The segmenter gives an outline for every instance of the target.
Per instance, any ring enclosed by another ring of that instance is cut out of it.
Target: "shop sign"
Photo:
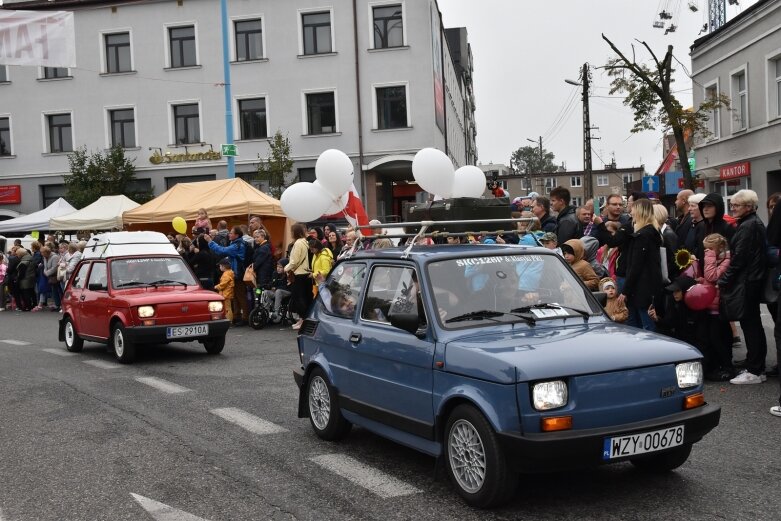
[[[21,185],[0,185],[0,204],[21,204]]]
[[[705,180],[703,179],[694,179],[694,184],[696,188],[705,188]],[[683,189],[684,187],[684,179],[681,177],[677,179],[677,185],[678,189]]]
[[[750,176],[750,162],[742,162],[721,167],[719,173],[720,180],[727,180],[742,177]]]
[[[149,158],[150,163],[157,165],[165,163],[174,163],[200,161],[207,161],[220,160],[222,156],[218,151],[211,150],[203,152],[173,154],[168,150],[164,155],[157,151],[151,156]]]

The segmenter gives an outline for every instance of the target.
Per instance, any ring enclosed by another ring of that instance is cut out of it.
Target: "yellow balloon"
[[[181,234],[186,233],[187,225],[186,220],[181,217],[176,216],[172,221],[172,225],[175,231]]]

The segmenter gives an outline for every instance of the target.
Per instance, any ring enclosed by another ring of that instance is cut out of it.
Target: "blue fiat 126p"
[[[701,353],[692,346],[667,337],[614,323],[605,313],[597,297],[586,288],[560,256],[544,248],[498,245],[437,245],[362,251],[338,262],[327,280],[321,283],[319,295],[297,336],[301,365],[293,372],[300,391],[298,415],[309,418],[316,435],[329,441],[345,437],[353,424],[442,460],[457,491],[471,506],[487,508],[504,502],[516,490],[519,474],[626,461],[648,471],[669,471],[682,465],[691,453],[692,445],[719,424],[720,408],[704,401]]]

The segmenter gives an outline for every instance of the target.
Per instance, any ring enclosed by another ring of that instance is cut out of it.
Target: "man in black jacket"
[[[730,243],[731,259],[730,266],[718,282],[721,295],[729,306],[731,316],[740,316],[740,325],[744,335],[747,350],[746,370],[729,381],[734,384],[759,384],[766,380],[764,373],[767,344],[760,316],[760,297],[764,280],[766,256],[765,251],[765,226],[756,214],[758,199],[756,192],[744,189],[739,191],[732,197],[730,206],[733,211],[733,216],[738,219],[738,225]],[[732,295],[742,284],[745,296],[738,300]]]
[[[542,232],[555,232],[557,225],[556,218],[550,215],[550,200],[544,196],[538,196],[535,200],[531,212],[539,219]]]
[[[578,239],[582,237],[582,224],[578,221],[574,207],[570,205],[571,196],[568,189],[559,186],[552,189],[550,195],[550,200],[551,208],[557,212],[557,228],[556,232],[558,240],[558,244],[563,244],[567,241],[573,239]]]
[[[678,236],[678,245],[684,245],[685,241],[692,224],[692,218],[689,209],[689,204],[688,200],[691,195],[695,195],[693,191],[688,189],[683,189],[676,195],[675,205],[678,217],[675,229],[676,233]]]

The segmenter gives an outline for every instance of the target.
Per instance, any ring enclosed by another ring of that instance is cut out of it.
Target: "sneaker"
[[[38,312],[42,310],[43,308],[40,306],[36,306],[29,311],[34,312]]]
[[[730,380],[730,383],[738,385],[755,384],[760,384],[766,380],[766,376],[763,374],[760,376],[755,375],[747,370],[743,371],[734,378]]]
[[[770,414],[774,416],[781,417],[781,406],[774,406],[770,408]]]
[[[740,337],[733,337],[732,342],[732,346],[733,348],[737,348],[741,346],[742,345]]]
[[[295,323],[292,327],[293,330],[299,330],[301,327],[303,323],[303,320],[299,320],[299,321]]]

